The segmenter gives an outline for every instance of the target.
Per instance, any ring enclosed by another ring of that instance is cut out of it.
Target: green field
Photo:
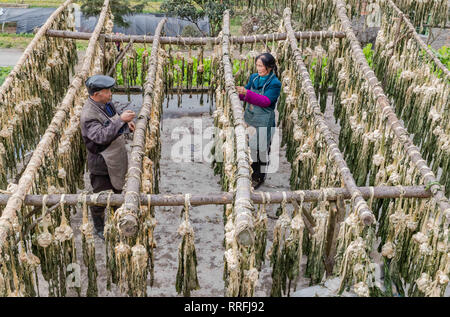
[[[6,77],[12,69],[14,67],[0,67],[0,85],[3,84],[4,81]]]

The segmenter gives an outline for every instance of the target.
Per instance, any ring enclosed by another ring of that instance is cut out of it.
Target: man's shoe
[[[104,241],[105,241],[104,233],[103,230],[95,230],[95,232],[98,237]]]

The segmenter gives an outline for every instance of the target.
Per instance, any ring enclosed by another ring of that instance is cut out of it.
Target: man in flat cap
[[[125,177],[128,167],[128,160],[124,137],[124,132],[130,131],[133,132],[135,127],[133,120],[135,116],[134,112],[130,110],[125,110],[120,116],[117,112],[114,106],[111,102],[112,94],[111,89],[115,84],[115,80],[109,76],[99,75],[95,75],[88,78],[85,84],[88,90],[89,96],[83,107],[80,120],[81,129],[81,133],[87,149],[87,158],[91,184],[95,193],[107,190],[112,190],[116,193],[121,193],[123,187],[125,182]],[[100,206],[91,206],[90,208],[95,230],[97,235],[104,240],[103,231],[104,226],[105,208]]]

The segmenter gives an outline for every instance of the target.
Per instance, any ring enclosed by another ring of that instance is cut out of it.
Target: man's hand
[[[135,130],[135,123],[132,121],[128,122],[128,125],[131,132],[134,132]]]
[[[238,94],[246,95],[247,89],[245,87],[241,86],[236,86],[236,91],[237,89]]]
[[[130,123],[128,122],[130,122],[134,119],[136,114],[133,111],[129,110],[125,110],[121,115],[120,117],[122,121]]]

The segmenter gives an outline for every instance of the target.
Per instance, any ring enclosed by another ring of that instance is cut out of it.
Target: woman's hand
[[[236,91],[237,89],[238,94],[241,94],[245,96],[247,91],[247,89],[245,87],[241,86],[236,86]]]

